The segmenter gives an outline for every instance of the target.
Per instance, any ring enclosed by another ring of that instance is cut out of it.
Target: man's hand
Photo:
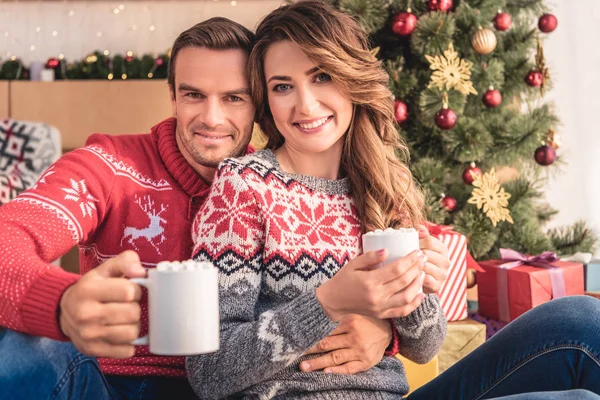
[[[326,373],[354,374],[368,370],[380,362],[383,357],[392,337],[390,320],[382,320],[353,314],[342,319],[337,329],[310,349],[306,354],[326,353],[316,358],[305,361],[300,364],[300,368],[303,372],[322,370]]]
[[[425,226],[418,225],[420,248],[427,257],[427,261],[423,270],[426,274],[423,284],[423,293],[437,293],[448,276],[448,271],[450,264],[448,253],[448,249],[446,245],[436,238],[430,235],[429,232]]]
[[[140,286],[131,282],[123,277],[146,277],[146,272],[140,262],[139,256],[134,251],[126,251],[105,262],[82,276],[80,280],[65,291],[60,301],[60,314],[59,325],[63,333],[68,336],[79,351],[87,355],[96,357],[127,358],[134,356],[135,348],[131,343],[139,336],[141,311],[139,303],[142,294]]]

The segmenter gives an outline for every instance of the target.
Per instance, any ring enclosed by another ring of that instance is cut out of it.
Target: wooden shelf
[[[10,81],[10,117],[14,119],[45,122],[56,127],[61,133],[63,149],[68,150],[83,146],[87,137],[93,133],[126,134],[148,132],[153,125],[171,115],[171,101],[166,80],[97,81],[62,81],[48,82]],[[2,102],[0,98],[0,115],[2,115]],[[2,93],[2,86],[0,86],[0,96]]]
[[[0,118],[4,119],[9,117],[9,85],[8,81],[0,81]]]

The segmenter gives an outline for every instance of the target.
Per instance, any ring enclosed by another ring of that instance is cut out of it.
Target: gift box
[[[584,283],[586,292],[600,292],[600,260],[593,260],[584,265]]]
[[[445,339],[438,354],[439,363],[440,374],[485,342],[486,338],[486,328],[485,324],[469,319],[461,321],[449,322]]]
[[[561,260],[564,261],[570,261],[584,264],[584,287],[586,292],[600,292],[600,260],[593,260],[593,255],[590,253],[579,252],[572,255],[562,257]]]
[[[455,321],[462,320],[467,318],[467,300],[466,295],[467,291],[466,282],[467,256],[467,240],[465,236],[452,230],[452,227],[429,224],[428,227],[430,234],[438,239],[446,245],[449,251],[450,265],[447,279],[441,287],[438,293],[442,310],[445,314],[448,321]]]
[[[437,354],[432,360],[425,364],[418,364],[400,355],[395,356],[403,363],[407,378],[410,390],[411,393],[420,387],[428,383],[439,375],[439,362]]]
[[[477,278],[479,314],[498,321],[509,322],[531,309],[552,299],[570,295],[584,295],[584,276],[582,263],[559,261],[554,253],[546,252],[538,256],[525,256],[515,251],[508,249],[500,249],[502,259],[482,262],[479,264],[486,272],[478,272]]]
[[[486,340],[491,338],[493,336],[509,323],[490,319],[492,318],[482,316],[476,312],[472,312],[474,313],[469,313],[468,318],[486,325]]]

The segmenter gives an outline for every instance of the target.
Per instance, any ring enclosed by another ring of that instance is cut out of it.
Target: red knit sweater
[[[74,245],[79,244],[81,273],[85,273],[109,258],[129,248],[138,251],[144,267],[153,267],[161,260],[181,260],[190,258],[193,243],[190,234],[193,217],[207,195],[208,187],[179,152],[175,138],[176,120],[171,118],[155,126],[150,134],[124,136],[92,135],[85,147],[69,153],[48,169],[34,187],[0,208],[0,326],[35,335],[61,340],[69,340],[60,331],[56,316],[57,307],[64,289],[78,280],[79,275],[66,272],[50,263],[64,254]],[[149,355],[147,346],[139,346],[134,358],[122,360],[99,359],[102,369],[106,374],[185,376],[184,358]],[[147,333],[147,302],[142,300],[142,334]]]

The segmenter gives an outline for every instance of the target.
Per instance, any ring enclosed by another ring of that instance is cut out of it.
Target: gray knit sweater
[[[352,375],[327,374],[320,372],[301,372],[298,366],[305,358],[304,353],[338,326],[327,317],[315,295],[315,289],[330,278],[350,260],[360,254],[361,229],[347,179],[333,181],[283,173],[272,151],[266,150],[237,160],[228,159],[221,164],[207,200],[195,220],[193,230],[195,245],[193,258],[212,262],[220,271],[221,349],[216,353],[187,357],[186,368],[191,385],[200,397],[208,399],[229,397],[257,399],[397,399],[409,391],[402,363],[394,357],[386,357],[376,366],[365,372]],[[429,361],[438,351],[445,335],[446,321],[435,295],[427,295],[419,308],[408,316],[393,321],[399,335],[401,354],[419,363]]]

